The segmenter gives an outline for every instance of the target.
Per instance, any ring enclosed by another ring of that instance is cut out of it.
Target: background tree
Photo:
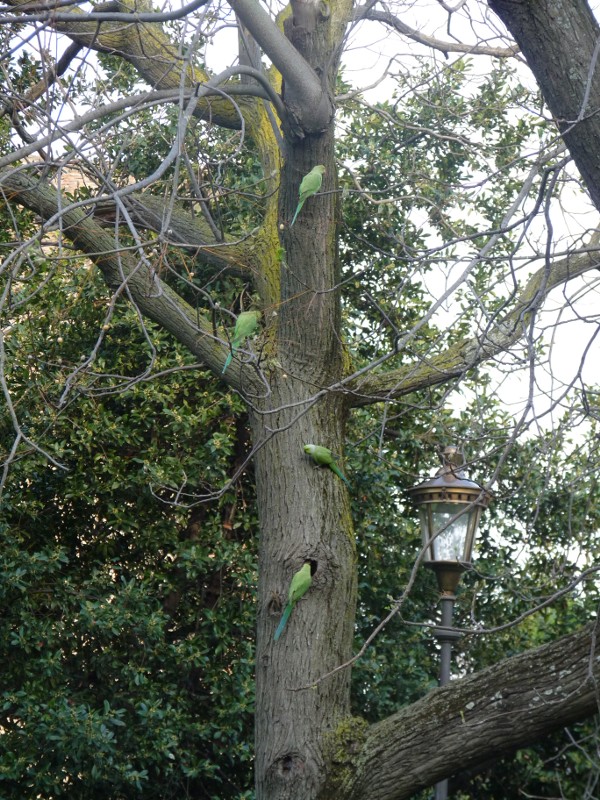
[[[256,663],[254,772],[257,798],[403,798],[445,776],[482,765],[596,712],[594,627],[571,628],[592,615],[585,585],[595,574],[594,447],[584,449],[571,469],[569,430],[584,417],[593,443],[597,397],[579,364],[561,387],[539,383],[547,401],[535,392],[538,368],[554,370],[552,340],[545,334],[572,314],[596,323],[579,301],[595,284],[580,277],[597,268],[593,223],[565,224],[561,206],[581,188],[566,151],[540,104],[503,62],[518,51],[487,28],[486,6],[442,8],[451,35],[442,40],[408,25],[406,9],[296,3],[270,13],[252,0],[210,10],[202,4],[160,10],[126,3],[32,9],[16,2],[5,16],[4,139],[0,178],[5,204],[0,384],[4,395],[3,523],[8,530],[4,604],[18,664],[33,664],[31,681],[6,686],[3,727],[10,752],[7,785],[53,796],[69,791],[153,792],[158,774],[173,794],[239,796],[247,791],[247,685],[252,652]],[[432,673],[431,653],[399,660],[390,638],[396,625],[409,644],[419,637],[411,623],[427,621],[414,523],[407,521],[401,490],[431,469],[430,449],[448,439],[465,441],[474,472],[491,476],[502,500],[482,549],[496,573],[472,576],[469,644],[460,672],[513,651],[512,658],[419,699]],[[559,2],[493,3],[530,61],[553,115],[594,202],[596,22],[582,1],[563,26]],[[373,21],[430,50],[390,71],[386,103],[363,100],[339,74],[341,56],[358,30]],[[291,577],[307,558],[317,564],[312,586],[276,647],[272,639]],[[343,455],[345,438],[355,505],[337,476],[313,468],[302,447],[311,440]],[[236,22],[240,62],[212,76],[206,68],[218,27]],[[496,409],[497,384],[519,367],[529,372],[530,385],[514,418]],[[235,316],[252,306],[262,310],[261,333],[244,344],[223,377]],[[290,228],[301,179],[316,163],[325,165],[324,183]],[[390,607],[397,613],[356,670],[352,710],[351,655]],[[508,572],[497,567],[527,537],[544,541]],[[523,618],[527,624],[486,648],[480,634]],[[535,561],[537,580],[510,597],[518,567]],[[554,431],[527,440],[533,423],[551,415],[562,420]],[[256,542],[257,568],[255,651],[249,636]],[[388,674],[377,692],[387,662],[406,676],[392,693]],[[372,566],[377,551],[400,569],[395,575]],[[84,176],[76,193],[64,191],[69,168]],[[528,615],[544,608],[553,636]],[[44,669],[54,682],[51,703],[41,691]],[[587,562],[573,546],[572,531],[584,538]],[[398,519],[392,523],[381,511],[386,496]],[[36,754],[41,735],[57,744]],[[117,639],[117,657],[105,651]]]

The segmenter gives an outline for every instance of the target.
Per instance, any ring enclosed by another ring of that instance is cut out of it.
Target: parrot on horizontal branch
[[[293,226],[296,219],[306,200],[315,194],[320,190],[322,183],[322,178],[326,168],[322,165],[316,165],[301,181],[299,189],[299,201],[290,226]]]
[[[346,483],[350,490],[351,485],[336,463],[332,453],[328,448],[322,446],[311,444],[306,444],[304,447],[304,451],[311,456],[314,462],[319,466],[327,466],[342,480]]]
[[[312,571],[310,562],[306,562],[300,570],[293,576],[288,593],[288,601],[274,636],[274,641],[277,642],[281,635],[284,629],[292,611],[296,604],[304,595],[310,587],[312,582]]]
[[[221,374],[224,374],[232,360],[234,354],[247,338],[253,334],[257,327],[260,317],[260,312],[256,311],[247,311],[242,313],[237,317],[234,329],[233,337],[231,341],[231,351],[228,356]]]

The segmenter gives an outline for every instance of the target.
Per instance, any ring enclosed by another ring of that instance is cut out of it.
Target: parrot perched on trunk
[[[233,337],[231,341],[231,351],[228,356],[221,374],[224,374],[230,363],[236,351],[249,336],[251,336],[257,327],[260,316],[260,312],[256,311],[241,312],[237,318],[234,329]]]
[[[325,168],[323,165],[316,165],[302,180],[299,189],[299,201],[290,226],[293,226],[296,219],[306,200],[310,197],[318,192],[322,184],[322,178]]]
[[[304,447],[304,451],[312,457],[315,463],[319,466],[327,466],[346,483],[350,490],[351,485],[340,469],[337,465],[331,451],[325,447],[312,444],[306,444]]]
[[[288,593],[288,601],[281,618],[280,622],[274,635],[274,642],[278,641],[285,627],[291,613],[297,602],[301,599],[311,586],[312,581],[311,566],[310,562],[306,562],[300,570],[293,576]]]

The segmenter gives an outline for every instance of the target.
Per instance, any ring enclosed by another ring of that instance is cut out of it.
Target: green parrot
[[[293,226],[296,219],[306,200],[310,197],[318,192],[322,184],[322,178],[325,168],[323,165],[316,165],[302,180],[299,189],[299,201],[290,226]]]
[[[221,374],[224,374],[230,363],[236,351],[242,344],[257,328],[260,317],[260,312],[256,311],[241,312],[237,318],[234,329],[233,337],[231,341],[231,351],[228,356]]]
[[[306,444],[304,447],[304,451],[311,456],[316,464],[320,466],[327,466],[341,479],[346,483],[350,490],[351,485],[340,469],[337,465],[331,451],[327,448],[322,446],[311,444]]]
[[[311,586],[312,581],[311,566],[310,562],[306,562],[300,570],[293,576],[288,593],[288,601],[281,618],[280,622],[274,635],[274,642],[278,641],[285,627],[291,613],[297,602],[301,599]]]

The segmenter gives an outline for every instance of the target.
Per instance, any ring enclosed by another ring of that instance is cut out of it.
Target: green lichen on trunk
[[[357,756],[363,747],[369,725],[366,720],[360,717],[351,716],[346,718],[339,723],[335,730],[326,734],[324,738],[323,753],[327,766],[327,781],[320,796],[323,800],[334,797],[342,787],[351,783],[357,760]]]

